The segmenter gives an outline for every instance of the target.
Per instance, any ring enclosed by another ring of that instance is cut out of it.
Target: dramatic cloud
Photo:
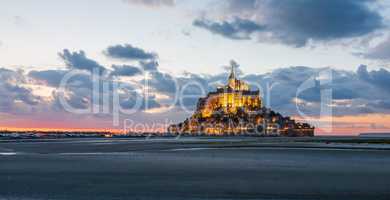
[[[247,35],[257,32],[259,42],[278,42],[297,47],[305,46],[310,41],[327,41],[357,37],[366,35],[375,31],[383,27],[383,17],[377,12],[369,8],[377,2],[370,0],[362,0],[358,1],[354,0],[317,0],[313,1],[301,0],[247,0],[243,1],[239,0],[230,0],[224,13],[229,13],[224,17],[239,16],[248,19],[244,21],[250,26],[249,30],[247,26],[238,26],[236,22],[221,22],[223,23],[208,21],[205,22],[196,20],[194,25],[207,29],[214,33],[233,39],[241,38],[248,39]],[[236,37],[236,35],[244,34],[244,36]]]
[[[111,73],[112,76],[132,76],[136,75],[141,74],[141,70],[137,67],[132,66],[128,65],[114,65],[112,66],[113,70]]]
[[[28,82],[22,71],[15,71],[7,69],[0,68],[0,112],[9,113],[13,113],[28,112],[41,102],[41,98],[33,94],[31,89],[24,87]]]
[[[358,69],[357,73],[360,79],[367,81],[380,87],[387,90],[389,93],[390,91],[390,72],[385,69],[381,69],[377,71],[375,70],[374,70],[370,72],[367,71],[367,66],[363,65],[361,65]]]
[[[390,113],[388,106],[390,103],[390,95],[388,86],[390,82],[390,72],[384,69],[369,72],[365,67],[360,67],[356,72],[339,70],[328,68],[294,67],[276,69],[271,73],[256,75],[248,75],[240,77],[250,83],[254,89],[260,89],[265,106],[269,106],[285,114],[292,115],[298,115],[299,111],[309,115],[318,116],[322,108],[331,109],[333,115],[348,115],[376,113]],[[181,95],[190,95],[190,97],[181,100],[177,105],[183,106],[187,109],[194,109],[198,98],[204,96],[206,92],[215,90],[216,85],[226,84],[228,74],[226,73],[210,76],[205,76],[193,74],[188,74],[184,77],[176,77],[160,72],[154,72],[149,80],[150,88],[154,91],[164,92],[173,98],[177,89],[179,89]],[[329,91],[327,99],[323,96],[327,89]]]
[[[384,69],[369,72],[365,67],[359,67],[357,72],[338,70],[327,68],[295,67],[276,69],[270,73],[258,75],[248,75],[240,77],[250,83],[254,89],[259,87],[265,105],[288,115],[297,115],[302,112],[308,115],[319,116],[322,108],[333,110],[332,115],[349,115],[379,113],[390,113],[390,95],[389,90],[390,72]],[[177,105],[184,106],[185,109],[194,109],[198,98],[204,96],[206,91],[214,91],[216,85],[226,84],[228,74],[226,73],[210,76],[204,76],[193,74],[189,74],[185,77],[176,77],[160,72],[153,73],[149,84],[153,90],[168,93],[172,99],[176,88],[180,90],[182,95],[190,95],[190,97],[181,100]],[[325,90],[329,90],[328,97],[323,97]]]
[[[156,53],[151,52],[147,52],[141,48],[135,47],[129,44],[123,44],[125,45],[121,45],[109,46],[104,52],[104,54],[112,58],[124,60],[154,60],[158,57]]]
[[[122,98],[120,102],[121,107],[125,109],[134,109],[145,110],[149,109],[158,108],[162,106],[156,101],[154,96],[150,96],[146,98],[138,96],[137,94],[132,94],[126,98]],[[137,105],[137,98],[140,99]]]
[[[42,81],[46,84],[53,87],[57,87],[59,86],[62,79],[68,71],[66,70],[48,70],[40,71],[32,70],[34,71],[30,71],[28,75],[32,78],[37,80]]]
[[[86,109],[91,107],[93,103],[98,104],[102,102],[92,102],[92,97],[94,81],[91,73],[87,72],[80,71],[74,74],[71,73],[71,69],[68,70],[52,70],[34,71],[30,71],[27,75],[30,79],[34,80],[33,84],[37,86],[48,86],[53,88],[56,90],[52,94],[51,101],[47,102],[49,109],[48,113],[52,112],[56,112],[61,113],[65,112],[63,105],[60,101],[60,99],[66,99],[66,101],[72,108],[79,109]],[[94,80],[99,82],[99,86],[97,93],[102,93],[101,84],[102,80]],[[57,92],[61,88],[65,92],[64,94]],[[67,79],[63,79],[68,75],[69,76]],[[61,85],[61,81],[65,81],[62,83],[65,85]]]
[[[145,71],[153,71],[157,70],[157,68],[159,65],[157,61],[150,61],[148,62],[140,61],[140,64]]]
[[[85,52],[81,50],[78,52],[71,52],[67,49],[64,49],[63,52],[58,53],[61,59],[62,58],[66,65],[68,67],[71,69],[75,69],[84,70],[92,72],[95,70],[100,73],[102,73],[105,69],[105,68],[95,61],[89,58],[87,58]]]
[[[284,0],[280,1],[267,1],[262,5],[260,5],[262,11],[266,12],[264,21],[269,23],[270,28],[275,37],[285,43],[297,46],[304,46],[310,39],[323,41],[361,36],[372,32],[382,27],[382,17],[375,11],[370,10],[368,4],[375,1],[367,0],[358,1],[354,0],[325,0],[307,1],[303,0],[293,1]]]
[[[31,78],[35,80],[40,84],[41,84],[56,88],[60,87],[61,81],[64,80],[64,76],[71,72],[68,70],[46,70],[38,71],[34,70],[32,71],[31,71],[27,74],[29,78]],[[79,72],[80,73],[72,74],[66,82],[66,87],[81,88],[92,88],[93,83],[92,80],[91,74],[87,73],[83,73]]]
[[[272,86],[271,93],[264,92],[264,99],[269,101],[265,103],[276,109],[289,114],[298,114],[295,105],[296,103],[299,109],[307,114],[316,115],[320,114],[321,107],[332,109],[334,115],[368,114],[369,113],[390,113],[390,110],[383,106],[389,103],[390,94],[388,84],[390,80],[389,71],[384,69],[368,72],[365,67],[361,67],[355,72],[336,70],[328,68],[320,68],[320,69],[305,67],[293,67],[289,68],[283,68],[264,75],[252,75],[244,77],[246,80],[260,84],[263,88],[267,88],[267,84]],[[323,95],[326,90],[331,91],[330,99],[324,99]],[[302,87],[303,91],[299,92]]]
[[[72,108],[77,109],[89,109],[93,106],[97,106],[101,107],[108,106],[110,111],[112,106],[115,93],[118,95],[119,105],[124,109],[134,108],[139,112],[147,111],[149,109],[158,108],[160,105],[153,96],[145,97],[142,90],[142,83],[136,84],[137,80],[130,82],[132,83],[115,80],[108,76],[97,77],[95,80],[90,73],[82,73],[72,74],[65,84],[60,86],[60,83],[67,74],[72,72],[69,70],[47,70],[45,71],[32,71],[28,73],[28,78],[34,80],[34,83],[38,85],[49,86],[57,89],[61,88],[65,93],[60,93],[56,92],[52,94],[52,101],[47,103],[49,108],[52,112],[66,112],[63,104],[60,99],[65,99],[66,103]],[[141,70],[135,67],[127,65],[113,65],[113,71],[111,71],[111,76],[122,76],[131,77],[141,73]],[[101,97],[94,102],[93,95]],[[103,95],[105,98],[106,104],[103,101]],[[113,86],[115,82],[116,87]]]
[[[251,39],[251,34],[255,33],[254,32],[262,31],[266,28],[263,26],[259,25],[252,21],[236,17],[233,21],[228,21],[216,22],[202,18],[203,19],[198,19],[193,22],[193,25],[207,30],[215,34],[218,34],[231,39],[240,40],[246,40]]]
[[[174,6],[175,4],[175,0],[125,0],[123,1],[132,4],[138,5],[142,5],[150,7],[155,7],[170,6]]]
[[[177,84],[175,82],[175,77],[172,77],[171,75],[157,71],[153,71],[152,73],[151,71],[151,77],[148,83],[149,85],[157,91],[167,93],[172,93],[176,92],[177,87],[176,89]]]
[[[359,54],[366,58],[373,59],[388,61],[390,61],[390,36],[388,39],[382,42],[376,46],[370,49],[365,53]]]
[[[226,84],[228,72],[215,75],[202,75],[187,73],[180,76],[176,76],[157,70],[149,70],[150,77],[146,80],[140,79],[135,75],[139,73],[139,68],[127,65],[113,65],[112,76],[127,76],[116,79],[111,76],[104,76],[95,80],[91,74],[86,71],[79,71],[65,85],[63,96],[59,93],[61,79],[73,70],[48,70],[24,72],[5,69],[0,69],[0,112],[13,114],[26,113],[32,116],[39,116],[43,113],[48,113],[57,116],[72,114],[65,110],[60,100],[64,96],[69,105],[76,109],[87,109],[96,106],[102,106],[105,100],[111,107],[116,97],[122,109],[136,109],[136,114],[130,115],[121,114],[122,117],[138,120],[149,120],[153,115],[153,119],[171,118],[175,119],[179,116],[185,116],[186,112],[194,109],[199,98],[205,96],[208,92],[215,91],[217,85]],[[321,115],[321,109],[330,109],[333,116],[370,114],[390,114],[390,72],[384,69],[369,71],[366,66],[360,66],[356,72],[352,71],[337,70],[329,68],[317,68],[297,66],[277,69],[269,73],[244,75],[240,77],[251,85],[253,89],[259,89],[265,106],[270,107],[286,115],[298,115],[302,112],[307,115],[316,116]],[[45,88],[52,89],[44,92],[52,98],[43,98],[39,96]],[[100,113],[90,113],[84,116],[95,117],[101,117]],[[110,107],[107,112],[101,115],[110,116],[114,110]],[[99,99],[95,102],[93,91],[97,92]],[[325,98],[323,93],[329,90],[329,99]],[[171,107],[172,105],[174,112],[169,110],[160,111]],[[118,84],[119,88],[113,87]]]

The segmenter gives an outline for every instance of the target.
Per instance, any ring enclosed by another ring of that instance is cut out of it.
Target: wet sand
[[[0,140],[0,199],[173,199],[390,199],[390,149],[388,145],[380,145],[314,142],[308,139],[250,138],[183,138],[179,140],[169,139],[88,139],[33,140],[25,141]]]

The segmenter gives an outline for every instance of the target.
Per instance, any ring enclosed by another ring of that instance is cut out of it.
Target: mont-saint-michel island
[[[212,135],[216,136],[231,135],[249,135],[272,136],[314,136],[314,127],[307,123],[299,123],[289,117],[285,117],[278,113],[270,109],[263,106],[261,95],[259,90],[251,90],[250,86],[243,81],[238,79],[235,72],[235,66],[232,64],[230,74],[228,78],[226,86],[218,87],[216,91],[211,92],[205,97],[199,99],[196,109],[194,114],[181,123],[172,125],[168,127],[168,132],[172,134],[179,134],[196,136],[197,135]]]

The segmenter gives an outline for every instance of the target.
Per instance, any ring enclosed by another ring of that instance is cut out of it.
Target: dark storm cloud
[[[158,58],[157,54],[153,52],[148,52],[140,48],[132,46],[133,45],[127,44],[123,44],[125,45],[119,45],[109,46],[103,53],[109,57],[117,59],[126,60],[153,60]]]
[[[58,54],[60,57],[65,63],[67,67],[71,69],[75,69],[84,70],[92,72],[97,69],[97,72],[102,73],[105,69],[105,68],[95,61],[89,58],[87,58],[85,52],[81,50],[78,52],[71,52],[67,49],[64,49],[63,52],[59,52]]]
[[[253,24],[249,30],[244,26],[235,26],[227,22],[222,23],[209,21],[204,22],[198,21],[193,24],[207,29],[212,32],[222,35],[228,38],[235,39],[237,34],[258,32],[258,42],[278,42],[297,47],[305,46],[310,41],[328,41],[340,39],[352,38],[366,35],[384,27],[382,16],[376,11],[370,9],[370,6],[375,5],[377,1],[369,0],[295,0],[294,1],[288,0],[230,0],[227,6],[227,17],[236,16],[241,16],[251,20],[246,20],[246,24]],[[260,28],[253,28],[255,24],[261,24]],[[237,37],[247,39],[249,37]]]
[[[231,21],[225,21],[217,22],[205,19],[205,18],[200,19],[196,19],[193,23],[194,26],[205,29],[215,34],[221,35],[228,38],[238,40],[246,40],[251,39],[251,34],[255,33],[254,32],[262,31],[266,28],[252,21],[236,17]]]
[[[140,74],[141,74],[141,70],[137,67],[132,66],[128,65],[112,65],[113,71],[111,73],[112,76],[134,76]]]
[[[122,0],[125,2],[130,4],[141,5],[147,6],[150,7],[157,7],[168,6],[168,7],[176,5],[175,4],[175,0]]]

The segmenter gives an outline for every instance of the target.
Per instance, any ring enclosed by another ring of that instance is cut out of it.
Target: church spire
[[[231,68],[231,72],[229,76],[229,79],[235,79],[235,76],[234,67],[232,64]]]
[[[236,79],[235,73],[235,69],[234,68],[238,65],[233,61],[231,61],[230,65],[231,63],[231,72],[229,76],[229,79]]]

